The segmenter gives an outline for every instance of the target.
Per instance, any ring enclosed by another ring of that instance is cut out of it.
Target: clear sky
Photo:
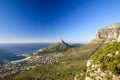
[[[0,0],[0,43],[15,42],[53,42],[58,40],[62,38],[63,39],[68,42],[87,42],[91,40],[95,37],[96,33],[97,30],[106,26],[108,26],[114,23],[119,23],[120,21],[120,0]]]

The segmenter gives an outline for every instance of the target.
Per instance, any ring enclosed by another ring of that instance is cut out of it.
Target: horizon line
[[[22,43],[20,44],[24,43],[22,44],[27,43],[55,43],[59,41],[61,39],[54,39],[56,40],[50,39],[46,39],[34,40],[30,39],[30,40],[25,39],[27,40],[20,39],[22,40],[0,40],[0,44],[13,44]],[[68,40],[64,39],[62,40],[65,41],[67,43],[88,43],[92,40],[87,41],[83,40],[79,41],[80,40],[75,41],[77,40],[73,41],[75,40],[71,41],[70,41],[67,39]]]
[[[40,42],[28,42],[30,41],[26,42],[28,41],[22,42],[23,41],[19,42],[21,41],[17,42],[12,41],[14,42],[1,42],[0,40],[0,44],[31,44],[44,43],[56,43],[58,41],[52,41]],[[69,43],[89,43],[87,42],[80,42],[82,41],[77,42],[73,41],[74,42],[66,41],[64,42]]]

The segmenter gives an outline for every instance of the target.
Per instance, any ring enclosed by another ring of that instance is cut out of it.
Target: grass
[[[106,48],[99,50],[97,53],[92,56],[93,62],[93,64],[97,63],[99,60],[99,64],[102,65],[100,67],[102,71],[106,71],[106,70],[110,71],[114,74],[116,75],[120,75],[120,42],[116,42],[112,44]],[[118,54],[115,53],[118,52]],[[112,56],[109,56],[110,55]]]
[[[86,63],[88,59],[91,55],[91,53],[92,55],[94,51],[95,52],[100,49],[103,44],[101,43],[96,43],[92,44],[89,44],[85,46],[74,48],[72,48],[66,51],[62,52],[62,54],[59,59],[59,62],[54,64],[44,65],[43,65],[40,67],[26,71],[10,76],[7,78],[5,79],[10,80],[73,80],[75,77],[76,75],[77,80],[83,80],[85,79],[86,71]]]

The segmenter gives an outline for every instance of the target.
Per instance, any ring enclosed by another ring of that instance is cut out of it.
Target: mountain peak
[[[61,39],[57,42],[60,43],[66,43],[62,40],[64,39]]]
[[[71,47],[61,39],[59,41],[53,44],[47,48],[42,49],[42,50],[37,52],[37,53],[34,54],[36,55],[46,53],[51,53],[63,51],[67,50],[67,49]]]

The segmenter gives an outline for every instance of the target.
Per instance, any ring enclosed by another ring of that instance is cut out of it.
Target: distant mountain
[[[61,39],[59,41],[54,44],[53,44],[47,48],[45,48],[41,49],[34,53],[32,54],[35,55],[48,53],[52,53],[55,52],[64,51],[70,48],[71,46],[65,42]]]
[[[78,43],[71,43],[70,46],[73,47],[78,47],[86,45],[87,44],[82,43],[84,44]]]

